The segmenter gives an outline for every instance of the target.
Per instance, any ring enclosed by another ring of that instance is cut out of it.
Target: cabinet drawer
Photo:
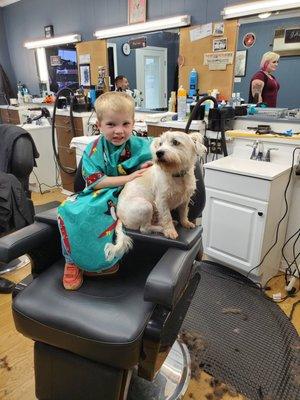
[[[67,127],[71,126],[70,117],[67,116],[57,115],[56,114],[55,121],[56,126]]]
[[[76,154],[75,149],[71,149],[67,147],[58,146],[58,151],[60,162],[61,162],[63,166],[69,167],[73,169],[77,168],[76,167]]]
[[[73,137],[74,137],[72,128],[69,126],[67,127],[56,127],[56,130],[57,142],[59,146],[68,147],[70,146],[70,143]],[[84,135],[82,131],[75,130],[75,136],[84,136]]]
[[[15,125],[19,125],[20,124],[20,120],[15,118],[14,119],[10,118],[10,123]]]
[[[57,127],[56,130],[57,140],[58,146],[67,147],[69,147],[71,141],[73,137],[73,134],[71,126],[67,126],[69,127]]]
[[[216,170],[208,169],[208,167],[205,171],[205,187],[227,192],[264,201],[268,201],[270,195],[271,185],[271,181],[256,178],[252,177],[248,177],[244,175],[240,175]]]
[[[2,123],[9,123],[9,113],[7,109],[1,109],[0,114],[1,112],[1,119]]]
[[[72,127],[71,122],[71,120],[69,116],[56,115],[55,121],[56,125],[56,126],[65,127]],[[83,127],[82,118],[80,117],[74,117],[74,123],[75,129],[83,132]]]

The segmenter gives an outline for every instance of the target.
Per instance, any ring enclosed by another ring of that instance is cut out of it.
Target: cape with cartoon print
[[[115,258],[109,262],[105,259],[104,248],[107,243],[113,243],[115,238],[114,232],[117,220],[116,215],[116,208],[118,197],[122,187],[111,187],[93,191],[94,186],[107,176],[115,176],[129,174],[137,170],[142,163],[151,159],[150,142],[148,138],[132,136],[122,146],[115,146],[106,140],[102,135],[97,140],[88,145],[83,154],[82,173],[86,183],[86,187],[81,193],[71,196],[58,207],[58,221],[63,243],[68,254],[76,265],[83,270],[94,272],[109,268],[118,262],[120,258]]]

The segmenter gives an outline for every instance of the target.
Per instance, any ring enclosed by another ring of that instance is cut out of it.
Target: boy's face
[[[130,113],[126,112],[121,112],[117,113],[113,111],[107,111],[100,122],[97,122],[98,127],[101,132],[107,140],[116,146],[120,146],[126,142],[131,135],[134,123],[133,117]]]

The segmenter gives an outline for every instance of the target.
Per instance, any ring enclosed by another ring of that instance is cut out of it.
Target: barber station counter
[[[269,134],[261,135],[256,134],[254,130],[247,130],[247,126],[255,126],[267,122],[261,120],[245,119],[237,118],[233,125],[236,129],[226,132],[226,138],[229,157],[220,159],[206,164],[206,173],[207,201],[204,222],[207,226],[205,236],[205,252],[212,258],[234,267],[241,272],[246,273],[261,261],[261,259],[274,241],[277,224],[285,211],[284,192],[294,153],[294,165],[299,164],[300,148],[300,134],[289,137]],[[286,263],[281,257],[282,244],[300,228],[300,177],[293,173],[287,194],[288,208],[287,214],[281,225],[278,242],[262,267],[254,271],[251,275],[263,282],[269,277],[273,275],[279,267],[286,268]],[[268,123],[274,132],[283,132],[292,128],[294,132],[300,132],[300,120],[296,121],[269,120]],[[234,213],[241,213],[241,219],[235,216],[230,223],[226,222],[222,225],[228,234],[223,233],[214,225],[220,222],[213,211],[215,205],[224,207],[223,220],[228,217],[230,209]],[[270,162],[249,160],[253,151],[253,147],[257,142],[264,155],[270,149]],[[293,260],[293,240],[285,247],[285,254],[289,262]],[[231,227],[238,220],[239,243],[231,236]],[[267,176],[278,170],[282,170],[281,176],[273,176],[269,180]],[[237,180],[233,188],[223,187],[231,182],[231,177]],[[300,246],[299,242],[296,246],[295,253],[299,254]],[[226,247],[217,249],[221,242]],[[262,223],[263,227],[259,233],[257,230]],[[211,189],[216,192],[213,197],[210,193]],[[260,199],[264,192],[268,197]],[[265,205],[268,211],[260,210]],[[223,175],[218,181],[217,176]],[[243,255],[237,252],[244,251]],[[258,212],[262,213],[260,218]],[[243,190],[247,191],[246,195]]]

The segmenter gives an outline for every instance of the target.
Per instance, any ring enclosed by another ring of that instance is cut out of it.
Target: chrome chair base
[[[128,395],[127,400],[177,400],[182,399],[188,387],[191,376],[191,362],[189,353],[186,345],[178,341],[176,341],[173,346],[160,370],[152,382],[147,381],[137,376],[135,371],[134,373],[131,382]]]

